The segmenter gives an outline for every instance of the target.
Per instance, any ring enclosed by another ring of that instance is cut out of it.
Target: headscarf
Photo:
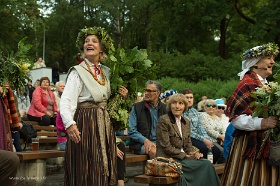
[[[240,76],[240,80],[242,80],[244,76],[250,69],[252,67],[261,59],[261,56],[257,57],[255,57],[250,59],[244,60],[242,62],[242,71],[238,73],[238,76]]]

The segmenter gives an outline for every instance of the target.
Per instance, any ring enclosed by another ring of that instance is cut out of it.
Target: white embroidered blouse
[[[76,123],[73,118],[77,108],[78,103],[84,102],[87,101],[94,101],[94,99],[82,80],[81,79],[78,73],[74,68],[70,73],[67,78],[67,80],[60,102],[60,112],[65,128],[67,128]],[[83,61],[80,65],[85,66],[86,66]],[[93,71],[93,65],[90,65],[91,70]],[[93,81],[95,81],[93,77]],[[91,64],[90,62],[87,63]]]

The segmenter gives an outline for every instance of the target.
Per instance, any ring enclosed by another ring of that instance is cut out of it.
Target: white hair
[[[65,85],[65,82],[63,81],[58,81],[58,83],[57,81],[55,85],[57,89],[57,87],[58,87],[60,83],[64,83]]]

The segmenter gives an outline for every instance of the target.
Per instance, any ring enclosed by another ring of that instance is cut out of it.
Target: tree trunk
[[[280,45],[280,33],[278,32],[275,37],[275,42],[279,47]],[[278,19],[276,22],[276,28],[279,28],[280,24],[280,22]],[[276,57],[275,61],[279,61],[280,57],[280,55],[276,56]]]
[[[146,48],[148,49],[150,46],[150,35],[151,31],[150,27],[151,17],[151,8],[149,5],[147,8],[147,13],[146,26],[147,30],[146,28]]]
[[[221,58],[225,59],[226,57],[226,18],[223,18],[220,23],[220,35],[219,50],[219,54]]]
[[[122,41],[121,34],[121,27],[120,23],[122,23],[120,21],[121,17],[120,19],[120,14],[118,14],[120,13],[116,14],[115,19],[116,30],[116,34],[117,46],[119,45],[120,46]]]

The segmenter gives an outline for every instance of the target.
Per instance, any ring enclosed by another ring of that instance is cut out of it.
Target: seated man
[[[185,112],[184,111],[183,116],[187,118],[190,122],[191,126],[191,137],[192,145],[198,148],[203,155],[204,158],[207,158],[207,154],[209,150],[209,148],[212,148],[213,158],[213,163],[216,163],[218,159],[219,159],[221,154],[220,150],[216,147],[212,141],[210,141],[210,138],[204,128],[198,111],[196,109],[192,108],[194,100],[193,93],[191,89],[185,88],[187,89],[182,90],[182,95],[183,93],[186,97],[188,101],[188,105],[189,109]]]
[[[156,156],[156,127],[158,118],[166,113],[166,105],[159,100],[162,88],[159,82],[150,80],[146,82],[146,87],[144,90],[144,100],[140,102],[134,104],[131,111],[129,119],[129,124],[130,130],[127,132],[131,139],[130,142],[130,150],[137,154],[148,154],[151,159]]]

